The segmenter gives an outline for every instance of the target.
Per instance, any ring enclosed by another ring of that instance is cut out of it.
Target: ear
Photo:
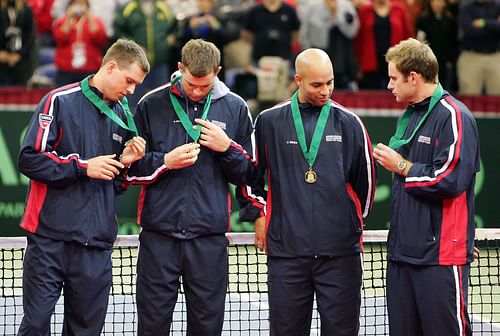
[[[215,71],[215,75],[217,76],[220,72],[222,68],[221,66],[218,66]]]
[[[117,62],[113,60],[109,61],[106,65],[106,70],[109,74],[110,73],[114,70],[119,68]]]
[[[184,67],[182,63],[180,62],[177,63],[178,67],[178,70],[182,72],[184,72]]]
[[[414,71],[411,71],[409,75],[409,78],[412,84],[415,85],[417,82],[420,75]]]
[[[294,80],[297,85],[298,87],[302,81],[302,78],[300,74],[296,73],[294,76]]]

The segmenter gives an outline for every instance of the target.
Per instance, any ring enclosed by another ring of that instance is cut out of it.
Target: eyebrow
[[[206,84],[202,85],[198,85],[193,83],[186,79],[186,81],[190,86],[203,87],[207,87],[213,84],[211,83],[213,82]]]

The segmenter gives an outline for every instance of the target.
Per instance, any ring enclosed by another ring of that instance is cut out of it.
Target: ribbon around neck
[[[121,118],[110,108],[106,102],[102,99],[90,88],[89,83],[90,75],[81,81],[81,86],[83,94],[104,114],[114,122],[121,127],[132,132],[137,136],[138,134],[137,128],[134,121],[133,116],[129,108],[127,98],[123,97],[121,101],[122,106],[127,119],[127,124],[125,124]]]
[[[330,98],[328,101],[322,108],[314,130],[309,149],[307,147],[304,128],[299,108],[298,99],[298,90],[293,95],[291,101],[291,107],[294,124],[299,144],[305,159],[310,168],[313,166],[316,159],[328,117],[331,105]]]
[[[431,97],[428,109],[424,115],[420,118],[415,128],[412,133],[408,138],[404,139],[403,138],[409,123],[410,117],[414,109],[411,105],[406,109],[402,117],[398,123],[395,134],[391,138],[389,142],[389,146],[393,149],[397,149],[411,141],[414,137],[416,133],[423,124],[436,104],[438,103],[441,98],[443,94],[443,89],[439,82]]]
[[[172,104],[177,115],[188,135],[192,138],[194,142],[197,142],[201,134],[201,125],[193,125],[187,113],[183,108],[179,102],[176,96],[173,94],[171,89],[174,84],[180,80],[182,76],[179,76],[172,82],[170,87],[169,94]],[[208,95],[205,102],[201,119],[206,120],[211,103],[212,97],[212,89]]]

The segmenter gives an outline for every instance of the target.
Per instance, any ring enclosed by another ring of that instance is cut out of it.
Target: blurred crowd
[[[132,106],[147,91],[168,81],[170,74],[177,69],[181,46],[191,38],[201,38],[215,43],[223,52],[221,77],[235,91],[247,99],[276,101],[288,97],[293,88],[292,71],[295,55],[305,48],[315,47],[325,50],[333,61],[335,73],[335,89],[340,90],[380,90],[386,88],[388,80],[384,56],[388,48],[409,37],[427,41],[437,56],[440,68],[439,79],[444,88],[465,95],[500,95],[500,0],[245,0],[0,0],[0,86],[58,86],[80,80],[98,69],[104,52],[109,45],[120,37],[130,38],[145,48],[152,70],[130,99]]]

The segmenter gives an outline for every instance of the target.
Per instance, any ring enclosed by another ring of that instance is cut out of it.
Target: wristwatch
[[[407,161],[405,160],[401,160],[403,161],[399,161],[396,165],[396,169],[397,168],[399,174],[401,174],[407,166]]]

